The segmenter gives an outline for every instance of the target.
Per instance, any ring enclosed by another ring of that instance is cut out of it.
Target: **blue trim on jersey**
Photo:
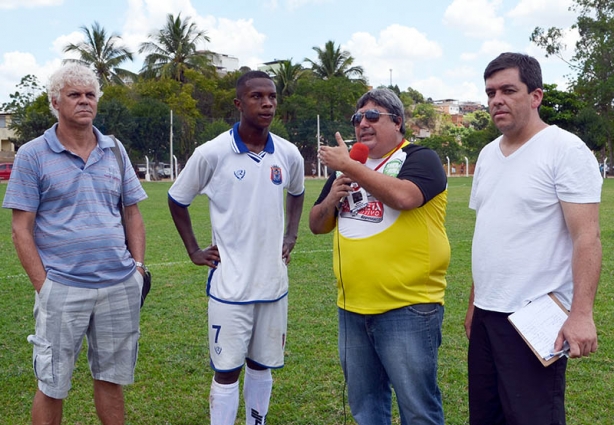
[[[276,302],[282,299],[288,295],[288,290],[286,292],[276,299],[268,300],[253,300],[242,302],[234,302],[218,298],[210,294],[210,284],[212,276],[216,269],[210,269],[209,276],[207,280],[207,296],[221,303],[225,304],[242,305],[262,303],[271,303]]]
[[[223,373],[232,372],[239,370],[243,368],[243,365],[240,366],[236,368],[230,369],[219,369],[215,367],[211,358],[210,359],[210,365],[211,369],[217,372]]]
[[[267,153],[268,152],[262,151],[257,154],[250,151],[250,152],[247,153],[248,156],[256,162],[259,163],[263,160]]]
[[[168,198],[174,202],[177,205],[181,207],[186,208],[190,206],[190,204],[185,205],[177,201],[169,194],[168,193]]]
[[[210,359],[210,368],[216,372],[225,373],[237,371],[242,369],[244,365],[242,365],[236,368],[232,369],[224,370],[226,369],[219,369],[215,367],[211,358]],[[256,362],[252,359],[248,358],[245,359],[248,360],[260,366],[261,367],[268,369],[280,369],[284,367],[285,363],[279,366],[269,366]]]
[[[261,367],[268,369],[280,369],[284,367],[284,364],[283,364],[279,366],[270,366],[257,362],[252,359],[248,357],[247,356],[246,360],[249,360],[255,364]]]
[[[247,148],[245,144],[242,140],[240,136],[238,131],[240,123],[236,123],[231,130],[231,133],[233,137],[233,150],[238,153],[250,153],[251,151]],[[274,145],[272,137],[270,131],[268,134],[267,141],[263,150],[259,155],[264,156],[263,152],[272,154],[274,151]]]
[[[215,272],[218,268],[211,268],[208,274],[206,286],[206,294],[211,298],[221,303],[226,304],[243,305],[259,303],[269,303],[276,302],[282,299],[288,295],[288,291],[287,291],[276,299],[270,300],[252,300],[244,302],[233,302],[215,297],[210,294],[211,284],[212,279]],[[216,266],[220,263],[216,261]]]

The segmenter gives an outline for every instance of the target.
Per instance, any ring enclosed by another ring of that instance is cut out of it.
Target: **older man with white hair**
[[[59,121],[41,136],[23,145],[18,151],[2,207],[12,209],[12,236],[18,256],[35,290],[35,333],[27,338],[33,346],[33,363],[38,385],[32,408],[32,424],[61,424],[63,401],[69,392],[73,370],[83,339],[87,335],[89,364],[94,381],[94,398],[97,412],[102,424],[124,424],[124,402],[122,386],[133,382],[138,347],[141,294],[144,273],[145,235],[144,224],[137,203],[147,197],[136,176],[123,146],[100,132],[93,125],[101,92],[97,78],[91,70],[79,65],[66,65],[51,76],[48,88],[50,108]],[[120,197],[124,204],[124,226],[121,219]],[[115,157],[114,148],[121,155],[122,161]]]

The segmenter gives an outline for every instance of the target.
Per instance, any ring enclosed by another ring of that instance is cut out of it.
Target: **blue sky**
[[[567,57],[572,55],[577,33],[570,29],[577,17],[568,9],[573,0],[369,0],[114,0],[100,1],[78,0],[0,0],[0,41],[0,104],[6,101],[24,75],[34,73],[42,84],[67,55],[62,53],[63,46],[82,39],[80,27],[99,22],[108,32],[120,35],[127,46],[135,52],[150,33],[162,27],[168,13],[190,16],[199,27],[206,31],[211,41],[202,47],[237,57],[241,65],[257,68],[259,64],[276,59],[291,59],[301,63],[305,58],[316,59],[313,46],[322,47],[330,39],[355,57],[355,64],[364,67],[370,86],[397,84],[402,90],[411,87],[434,99],[447,98],[485,102],[482,74],[487,63],[503,51],[525,52],[537,57],[542,65],[545,83],[555,83],[565,89],[569,67],[558,58],[545,58],[542,50],[531,44],[529,38],[533,28],[557,26],[566,29]],[[124,66],[137,72],[142,64],[142,57],[136,55],[135,62]]]

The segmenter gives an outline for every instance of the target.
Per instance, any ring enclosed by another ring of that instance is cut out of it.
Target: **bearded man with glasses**
[[[315,235],[334,231],[333,264],[338,286],[339,354],[348,389],[348,398],[352,413],[358,425],[391,424],[392,388],[396,394],[402,424],[444,424],[441,396],[437,381],[438,351],[441,341],[446,273],[450,258],[450,248],[444,225],[447,201],[447,179],[440,160],[434,151],[408,142],[404,137],[405,130],[403,104],[393,91],[375,88],[358,99],[356,112],[352,117],[356,139],[368,153],[366,159],[351,155],[340,134],[336,133],[337,147],[320,147],[319,156],[324,164],[337,172],[330,176],[310,213],[310,228]],[[354,207],[356,197],[362,199],[358,207]]]

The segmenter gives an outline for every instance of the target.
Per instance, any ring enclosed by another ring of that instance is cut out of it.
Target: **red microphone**
[[[349,157],[363,164],[365,164],[368,158],[369,150],[368,146],[360,142],[356,142],[352,147],[349,153]]]

